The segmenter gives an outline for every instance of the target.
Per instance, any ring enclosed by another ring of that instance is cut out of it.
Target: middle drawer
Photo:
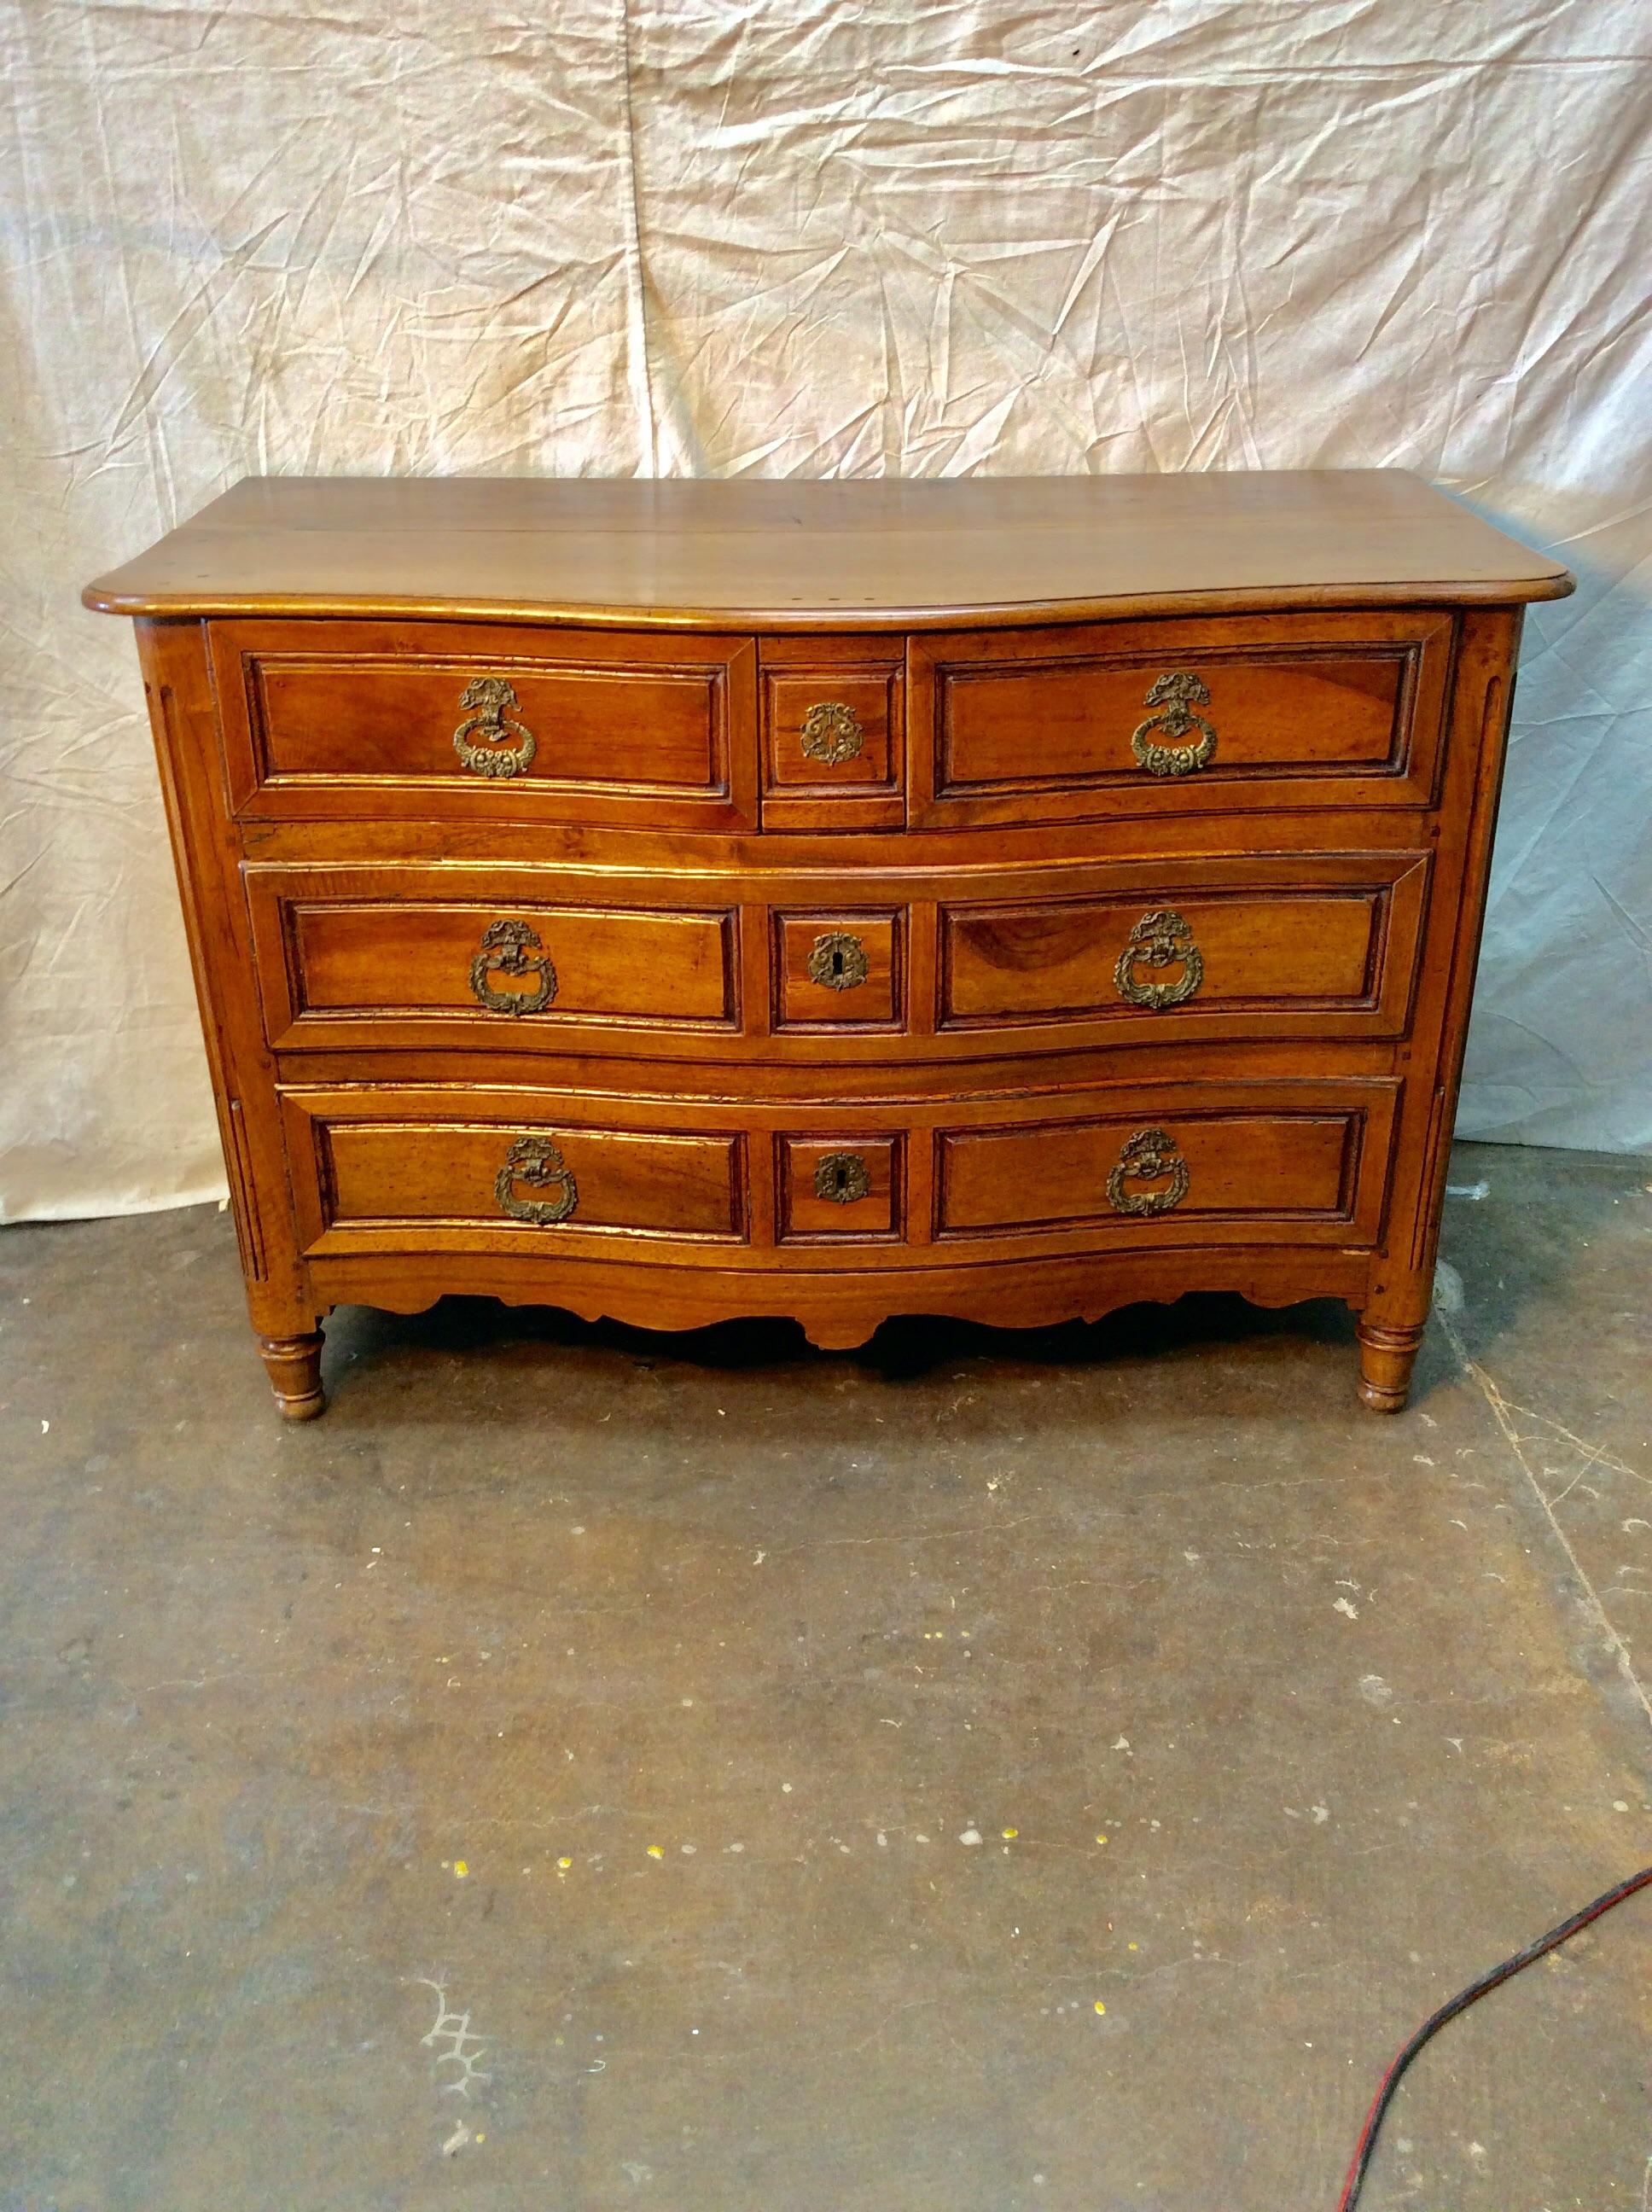
[[[1050,865],[951,872],[643,872],[443,862],[331,865],[250,862],[244,867],[267,1039],[277,1050],[636,1051],[642,1032],[680,1058],[879,1059],[898,1037],[902,1055],[941,1060],[1121,1042],[1393,1039],[1406,1033],[1430,872],[1424,854],[1394,852]]]

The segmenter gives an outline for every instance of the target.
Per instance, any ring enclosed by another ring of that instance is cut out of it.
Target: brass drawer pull
[[[1173,909],[1161,909],[1145,915],[1134,926],[1114,967],[1114,983],[1121,997],[1133,1005],[1163,1011],[1193,998],[1204,979],[1204,963],[1187,921]],[[1139,967],[1158,971],[1180,963],[1183,969],[1180,977],[1171,981],[1143,981],[1137,972]]]
[[[526,770],[538,750],[534,735],[509,710],[519,710],[519,702],[511,683],[503,678],[485,676],[474,678],[466,686],[459,702],[464,719],[453,736],[454,748],[463,766],[475,773],[490,778],[507,778]],[[520,742],[513,746],[504,741],[512,734]],[[473,742],[473,734],[486,741],[481,744]]]
[[[814,1170],[813,1184],[816,1198],[837,1204],[851,1204],[865,1198],[871,1191],[870,1176],[863,1156],[850,1152],[831,1152],[822,1157]]]
[[[858,716],[851,708],[840,702],[825,702],[809,708],[800,728],[800,744],[805,757],[827,765],[837,765],[858,756],[864,750],[865,732]]]
[[[824,988],[841,992],[859,987],[868,980],[869,963],[863,943],[858,937],[847,932],[829,932],[817,936],[806,962],[807,974],[811,981]]]
[[[1108,1201],[1118,1212],[1131,1215],[1155,1215],[1172,1210],[1187,1196],[1190,1175],[1185,1160],[1175,1149],[1175,1140],[1162,1129],[1150,1128],[1136,1132],[1125,1142],[1119,1159],[1109,1174],[1106,1186]],[[1130,1179],[1157,1182],[1167,1177],[1170,1180],[1163,1190],[1131,1192],[1125,1187]]]
[[[1176,777],[1204,768],[1214,755],[1218,738],[1214,726],[1194,708],[1210,703],[1210,690],[1197,673],[1173,671],[1157,677],[1146,692],[1143,703],[1158,710],[1140,723],[1132,734],[1131,746],[1138,763],[1151,775]],[[1149,734],[1157,728],[1173,742],[1168,744],[1154,742]],[[1195,728],[1201,733],[1194,744],[1182,743]]]
[[[558,988],[557,973],[538,934],[521,921],[499,920],[488,926],[470,968],[470,988],[479,1004],[490,1012],[513,1017],[538,1012],[554,1000]],[[489,975],[496,973],[513,978],[538,977],[533,988],[521,992],[496,990],[489,982]]]
[[[522,1137],[515,1141],[497,1174],[495,1185],[495,1197],[502,1211],[512,1218],[541,1225],[553,1225],[568,1219],[578,1204],[578,1187],[558,1148],[544,1137]],[[518,1196],[513,1185],[519,1181],[536,1188],[550,1190],[555,1194],[546,1199],[526,1199]]]

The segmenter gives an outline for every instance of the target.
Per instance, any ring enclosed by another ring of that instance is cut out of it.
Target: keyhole
[[[831,969],[834,978],[841,978],[845,971],[845,961],[841,948],[834,947],[831,957]]]

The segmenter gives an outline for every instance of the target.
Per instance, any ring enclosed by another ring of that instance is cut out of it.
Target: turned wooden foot
[[[282,1417],[289,1420],[307,1420],[319,1416],[326,1401],[319,1378],[323,1335],[319,1330],[288,1338],[258,1337],[259,1348]]]
[[[1360,1361],[1359,1398],[1371,1411],[1397,1414],[1407,1403],[1412,1370],[1424,1331],[1422,1324],[1404,1328],[1386,1327],[1361,1322],[1357,1329]]]

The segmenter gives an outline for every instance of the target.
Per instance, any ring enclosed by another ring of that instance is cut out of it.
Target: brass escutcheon
[[[517,1139],[496,1175],[495,1188],[496,1200],[506,1215],[539,1225],[553,1225],[569,1218],[578,1204],[578,1187],[558,1148],[546,1138],[530,1136]],[[513,1186],[519,1181],[536,1188],[550,1190],[556,1194],[545,1200],[519,1198]]]
[[[489,1011],[511,1016],[528,1015],[542,1010],[554,1000],[558,988],[556,971],[537,933],[520,921],[499,920],[488,926],[470,968],[470,988],[479,1003]],[[534,988],[519,992],[498,991],[488,981],[494,971],[513,978],[538,977]]]
[[[811,982],[840,993],[866,982],[870,966],[863,943],[858,937],[847,932],[828,932],[817,936],[807,960],[806,971]]]
[[[823,1156],[816,1166],[812,1182],[816,1197],[835,1204],[851,1204],[868,1196],[872,1182],[864,1157],[852,1152],[833,1152]]]
[[[1211,702],[1209,689],[1197,673],[1172,671],[1157,678],[1145,694],[1144,704],[1159,710],[1141,722],[1132,734],[1131,745],[1138,763],[1150,773],[1163,776],[1178,776],[1204,768],[1214,755],[1218,736],[1213,725],[1193,708]],[[1156,727],[1174,742],[1168,745],[1154,742],[1149,735]],[[1201,734],[1192,746],[1181,743],[1196,727]]]
[[[473,772],[489,778],[507,778],[525,770],[538,750],[533,734],[508,711],[519,708],[519,702],[509,680],[497,676],[483,676],[470,681],[459,703],[465,718],[453,734],[453,746],[463,765]],[[512,734],[520,741],[513,747],[503,741]],[[487,742],[472,743],[473,733]]]
[[[1130,1215],[1156,1215],[1174,1209],[1187,1194],[1190,1175],[1185,1160],[1176,1150],[1175,1139],[1161,1129],[1150,1128],[1136,1132],[1125,1141],[1119,1160],[1109,1173],[1106,1187],[1108,1201],[1117,1212]],[[1133,1193],[1125,1187],[1130,1179],[1157,1182],[1169,1177],[1165,1189]]]
[[[828,702],[813,705],[807,712],[800,726],[800,746],[806,757],[828,765],[837,765],[858,756],[863,750],[865,733],[853,709],[841,702]]]
[[[1159,909],[1144,915],[1134,926],[1114,967],[1114,983],[1121,997],[1133,1005],[1161,1011],[1185,1002],[1196,994],[1204,978],[1204,963],[1187,921],[1173,909]],[[1143,981],[1137,974],[1138,967],[1161,970],[1181,963],[1183,974],[1174,981]]]

